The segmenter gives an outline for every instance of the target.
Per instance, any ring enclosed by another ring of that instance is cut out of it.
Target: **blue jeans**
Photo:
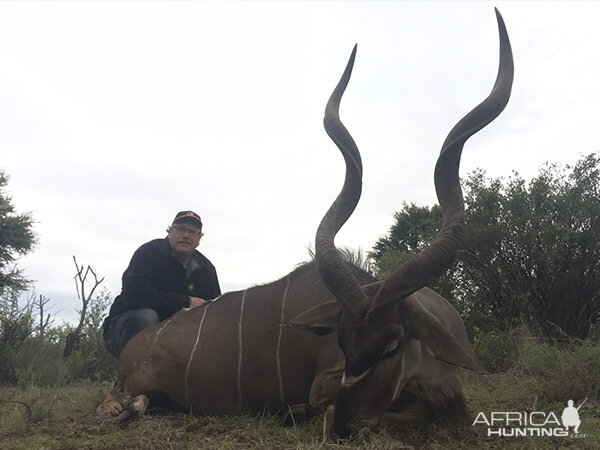
[[[111,319],[108,327],[104,334],[105,346],[112,355],[118,358],[121,352],[127,343],[132,337],[143,329],[149,326],[160,322],[159,315],[155,310],[148,308],[142,308],[140,309],[127,311]]]

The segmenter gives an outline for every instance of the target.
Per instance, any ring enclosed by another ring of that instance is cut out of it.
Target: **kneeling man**
[[[122,293],[117,296],[103,325],[103,334],[106,346],[111,354],[118,357],[128,341],[137,333],[147,326],[157,323],[171,316],[181,309],[198,306],[221,295],[220,288],[215,268],[207,258],[196,250],[202,236],[202,222],[199,216],[192,211],[182,211],[177,214],[168,229],[166,238],[153,240],[141,246],[134,254],[128,267],[122,276]]]

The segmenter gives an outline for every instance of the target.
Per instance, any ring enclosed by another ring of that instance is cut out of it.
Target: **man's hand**
[[[196,297],[190,297],[190,308],[197,307],[207,302],[204,299]]]

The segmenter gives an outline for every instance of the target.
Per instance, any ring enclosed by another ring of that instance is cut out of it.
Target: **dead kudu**
[[[324,123],[327,132],[339,148],[346,162],[346,176],[343,189],[324,217],[317,231],[315,262],[304,265],[278,281],[238,292],[231,292],[204,306],[181,312],[161,323],[143,330],[130,341],[121,355],[119,367],[119,385],[126,400],[121,418],[143,414],[151,399],[161,397],[182,409],[201,414],[257,413],[267,411],[287,413],[287,420],[299,421],[334,404],[333,434],[341,436],[375,428],[380,422],[420,423],[438,420],[451,426],[467,424],[469,419],[457,373],[458,367],[482,370],[469,354],[463,321],[451,304],[425,286],[444,272],[454,258],[464,225],[464,207],[458,173],[462,148],[467,139],[497,117],[509,101],[513,76],[513,65],[510,44],[502,18],[497,12],[500,38],[500,61],[497,79],[491,94],[452,129],[443,145],[435,170],[436,191],[443,214],[443,226],[433,243],[384,279],[377,281],[362,271],[344,263],[334,244],[334,237],[356,207],[362,188],[362,168],[360,154],[352,138],[339,119],[339,105],[353,66],[356,48],[326,107]]]

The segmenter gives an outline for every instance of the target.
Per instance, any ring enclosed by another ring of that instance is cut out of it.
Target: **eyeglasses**
[[[171,228],[179,233],[179,234],[184,235],[187,233],[191,236],[195,237],[199,237],[203,235],[201,230],[194,230],[176,225],[172,225]]]

